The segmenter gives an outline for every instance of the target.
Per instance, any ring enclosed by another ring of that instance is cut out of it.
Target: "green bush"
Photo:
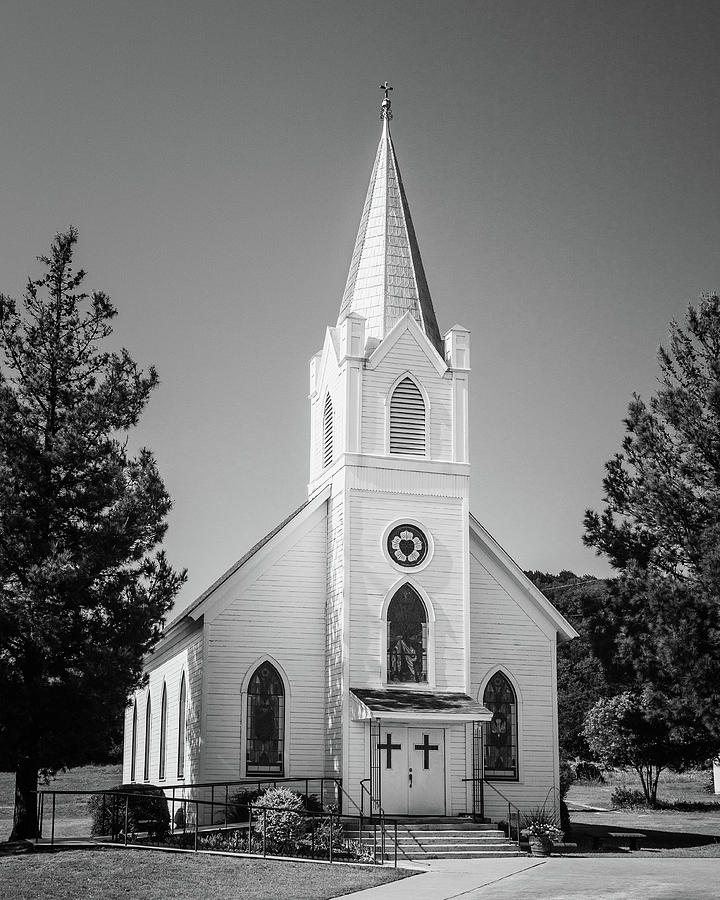
[[[88,811],[92,817],[91,835],[109,835],[114,839],[124,831],[126,804],[128,813],[127,824],[129,833],[147,829],[152,836],[163,839],[169,831],[170,816],[166,797],[162,788],[147,784],[124,784],[103,793],[92,795],[88,802]]]
[[[306,830],[306,815],[302,796],[283,788],[273,788],[264,792],[254,805],[253,818],[258,834],[265,840],[266,848],[269,852],[290,853],[296,849]]]
[[[576,779],[576,776],[572,766],[569,762],[564,760],[560,762],[559,785],[560,800],[564,800],[571,786]]]
[[[249,821],[250,816],[249,812],[250,806],[254,805],[262,794],[262,791],[255,789],[245,789],[238,791],[230,796],[228,802],[230,806],[228,809],[228,820],[232,822],[236,822],[240,823]]]
[[[614,807],[631,809],[640,808],[647,808],[648,802],[643,791],[636,789],[629,789],[622,787],[618,787],[611,793],[611,802]]]
[[[574,764],[574,772],[577,780],[593,782],[602,784],[606,782],[599,766],[592,762],[581,760],[577,760]]]

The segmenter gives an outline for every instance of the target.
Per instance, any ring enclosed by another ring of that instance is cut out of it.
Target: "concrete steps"
[[[519,850],[516,843],[507,839],[504,833],[489,823],[475,823],[462,819],[404,821],[398,820],[397,833],[398,858],[410,860],[520,857],[527,855]],[[373,844],[373,829],[365,827],[361,835],[346,828],[346,836],[353,839],[359,839],[366,844]],[[394,857],[394,826],[388,825],[386,835],[386,858]]]

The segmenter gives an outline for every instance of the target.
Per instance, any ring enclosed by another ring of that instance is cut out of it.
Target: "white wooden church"
[[[343,789],[359,804],[364,784],[373,804],[394,815],[454,815],[473,812],[479,777],[496,786],[522,810],[545,803],[557,807],[559,774],[555,646],[577,634],[469,511],[468,395],[470,374],[470,332],[457,324],[442,334],[437,323],[390,131],[391,107],[387,92],[381,109],[382,130],[336,326],[327,328],[322,349],[310,361],[310,470],[307,501],[251,549],[169,625],[146,666],[149,684],[131,699],[126,718],[123,781],[177,785],[331,776],[342,779]],[[501,818],[508,806],[493,790],[485,790],[485,816]]]

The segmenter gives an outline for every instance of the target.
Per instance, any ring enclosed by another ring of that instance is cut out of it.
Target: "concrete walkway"
[[[427,864],[425,872],[398,882],[347,895],[354,900],[476,900],[622,900],[716,900],[720,895],[720,859],[686,858],[551,858],[544,860],[530,857],[525,859],[463,860],[437,860]]]

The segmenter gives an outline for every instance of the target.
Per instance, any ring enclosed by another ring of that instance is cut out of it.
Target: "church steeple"
[[[386,93],[381,106],[382,131],[353,253],[348,277],[339,314],[338,323],[353,311],[366,319],[366,336],[377,345],[405,314],[409,312],[442,356],[443,345],[430,295],[390,132],[389,124],[392,114],[389,93],[392,89],[386,81],[380,88]]]

